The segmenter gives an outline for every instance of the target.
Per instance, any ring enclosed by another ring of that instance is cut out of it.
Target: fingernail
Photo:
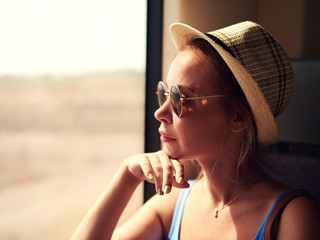
[[[164,194],[161,187],[159,187],[157,192],[159,195],[163,195]]]
[[[170,193],[171,190],[170,186],[166,185],[164,189],[164,193],[166,194]]]
[[[151,181],[154,177],[152,176],[154,175],[150,173],[148,176],[148,177]]]
[[[179,178],[177,182],[181,184],[182,182],[183,184],[183,177],[179,177]]]

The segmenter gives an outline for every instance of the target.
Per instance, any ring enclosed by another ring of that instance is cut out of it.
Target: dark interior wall
[[[294,94],[289,105],[284,111],[276,120],[279,127],[280,142],[316,145],[320,146],[320,130],[319,126],[320,120],[320,94],[319,96],[320,88],[320,60],[293,60],[292,63],[295,79],[295,83]]]
[[[168,0],[164,0],[165,9],[164,14],[164,34],[171,22],[166,22],[169,16],[175,15],[175,19],[171,17],[172,21],[179,21],[190,25],[202,31],[209,31],[233,24],[241,21],[248,20],[257,22],[263,26],[272,33],[277,40],[283,45],[291,59],[320,58],[320,47],[317,46],[320,41],[320,31],[318,31],[320,23],[318,12],[320,8],[320,1],[314,0],[223,0],[178,0],[174,1]],[[170,41],[167,37],[164,41]]]
[[[320,49],[317,45],[320,40],[320,32],[315,30],[319,28],[320,22],[318,14],[320,7],[320,1],[314,0],[258,0],[257,13],[258,18],[257,21],[270,31],[278,40],[283,45],[291,59],[301,59],[320,58]]]
[[[320,1],[310,0],[226,0],[222,1],[218,0],[176,0],[173,7],[171,0],[164,0],[165,7],[164,18],[163,71],[163,77],[166,77],[166,69],[169,65],[166,58],[166,52],[173,48],[170,37],[166,34],[169,25],[173,22],[182,22],[190,25],[204,32],[209,31],[235,23],[246,20],[256,21],[272,33],[274,36],[283,46],[292,60],[300,60],[293,62],[294,72],[296,76],[295,94],[287,110],[282,113],[279,117],[278,122],[280,134],[280,141],[292,144],[306,144],[314,147],[314,143],[319,149],[320,143],[320,132],[318,127],[320,116],[318,109],[320,109],[320,79],[319,71],[320,67],[320,47],[318,47],[320,39],[318,12],[320,8]],[[170,19],[166,18],[170,14]]]
[[[226,0],[222,1],[216,0],[202,0],[198,1],[190,0],[180,0],[180,8],[179,12],[180,16],[180,21],[195,27],[200,30],[205,32],[220,28],[229,25],[233,24],[237,22],[248,20],[255,21],[257,20],[257,9],[258,5],[256,0],[244,0],[240,1],[234,0]]]
[[[316,0],[306,0],[305,14],[304,27],[303,35],[305,36],[303,39],[303,46],[304,46],[302,54],[302,58],[309,58],[316,59],[314,58],[320,59],[320,45],[319,47],[320,39],[320,20],[319,15],[320,5],[320,1]]]

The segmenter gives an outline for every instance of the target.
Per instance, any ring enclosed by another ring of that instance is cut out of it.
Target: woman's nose
[[[171,123],[172,121],[172,108],[171,106],[169,97],[168,97],[165,102],[164,102],[162,106],[161,106],[155,111],[154,115],[157,120],[161,122],[166,122]]]

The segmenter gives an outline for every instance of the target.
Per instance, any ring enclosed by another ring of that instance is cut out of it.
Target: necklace
[[[215,218],[218,218],[218,213],[223,210],[223,209],[231,204],[239,198],[246,192],[250,189],[248,188],[245,189],[245,190],[241,192],[234,198],[230,201],[223,205],[220,209],[216,208],[215,209],[215,215],[214,213]]]

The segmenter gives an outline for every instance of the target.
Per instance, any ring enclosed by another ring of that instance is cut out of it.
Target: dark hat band
[[[212,35],[208,33],[203,33],[213,41],[219,45],[226,51],[231,54],[234,58],[236,58],[235,55],[229,47],[222,41],[218,38],[213,35]]]

